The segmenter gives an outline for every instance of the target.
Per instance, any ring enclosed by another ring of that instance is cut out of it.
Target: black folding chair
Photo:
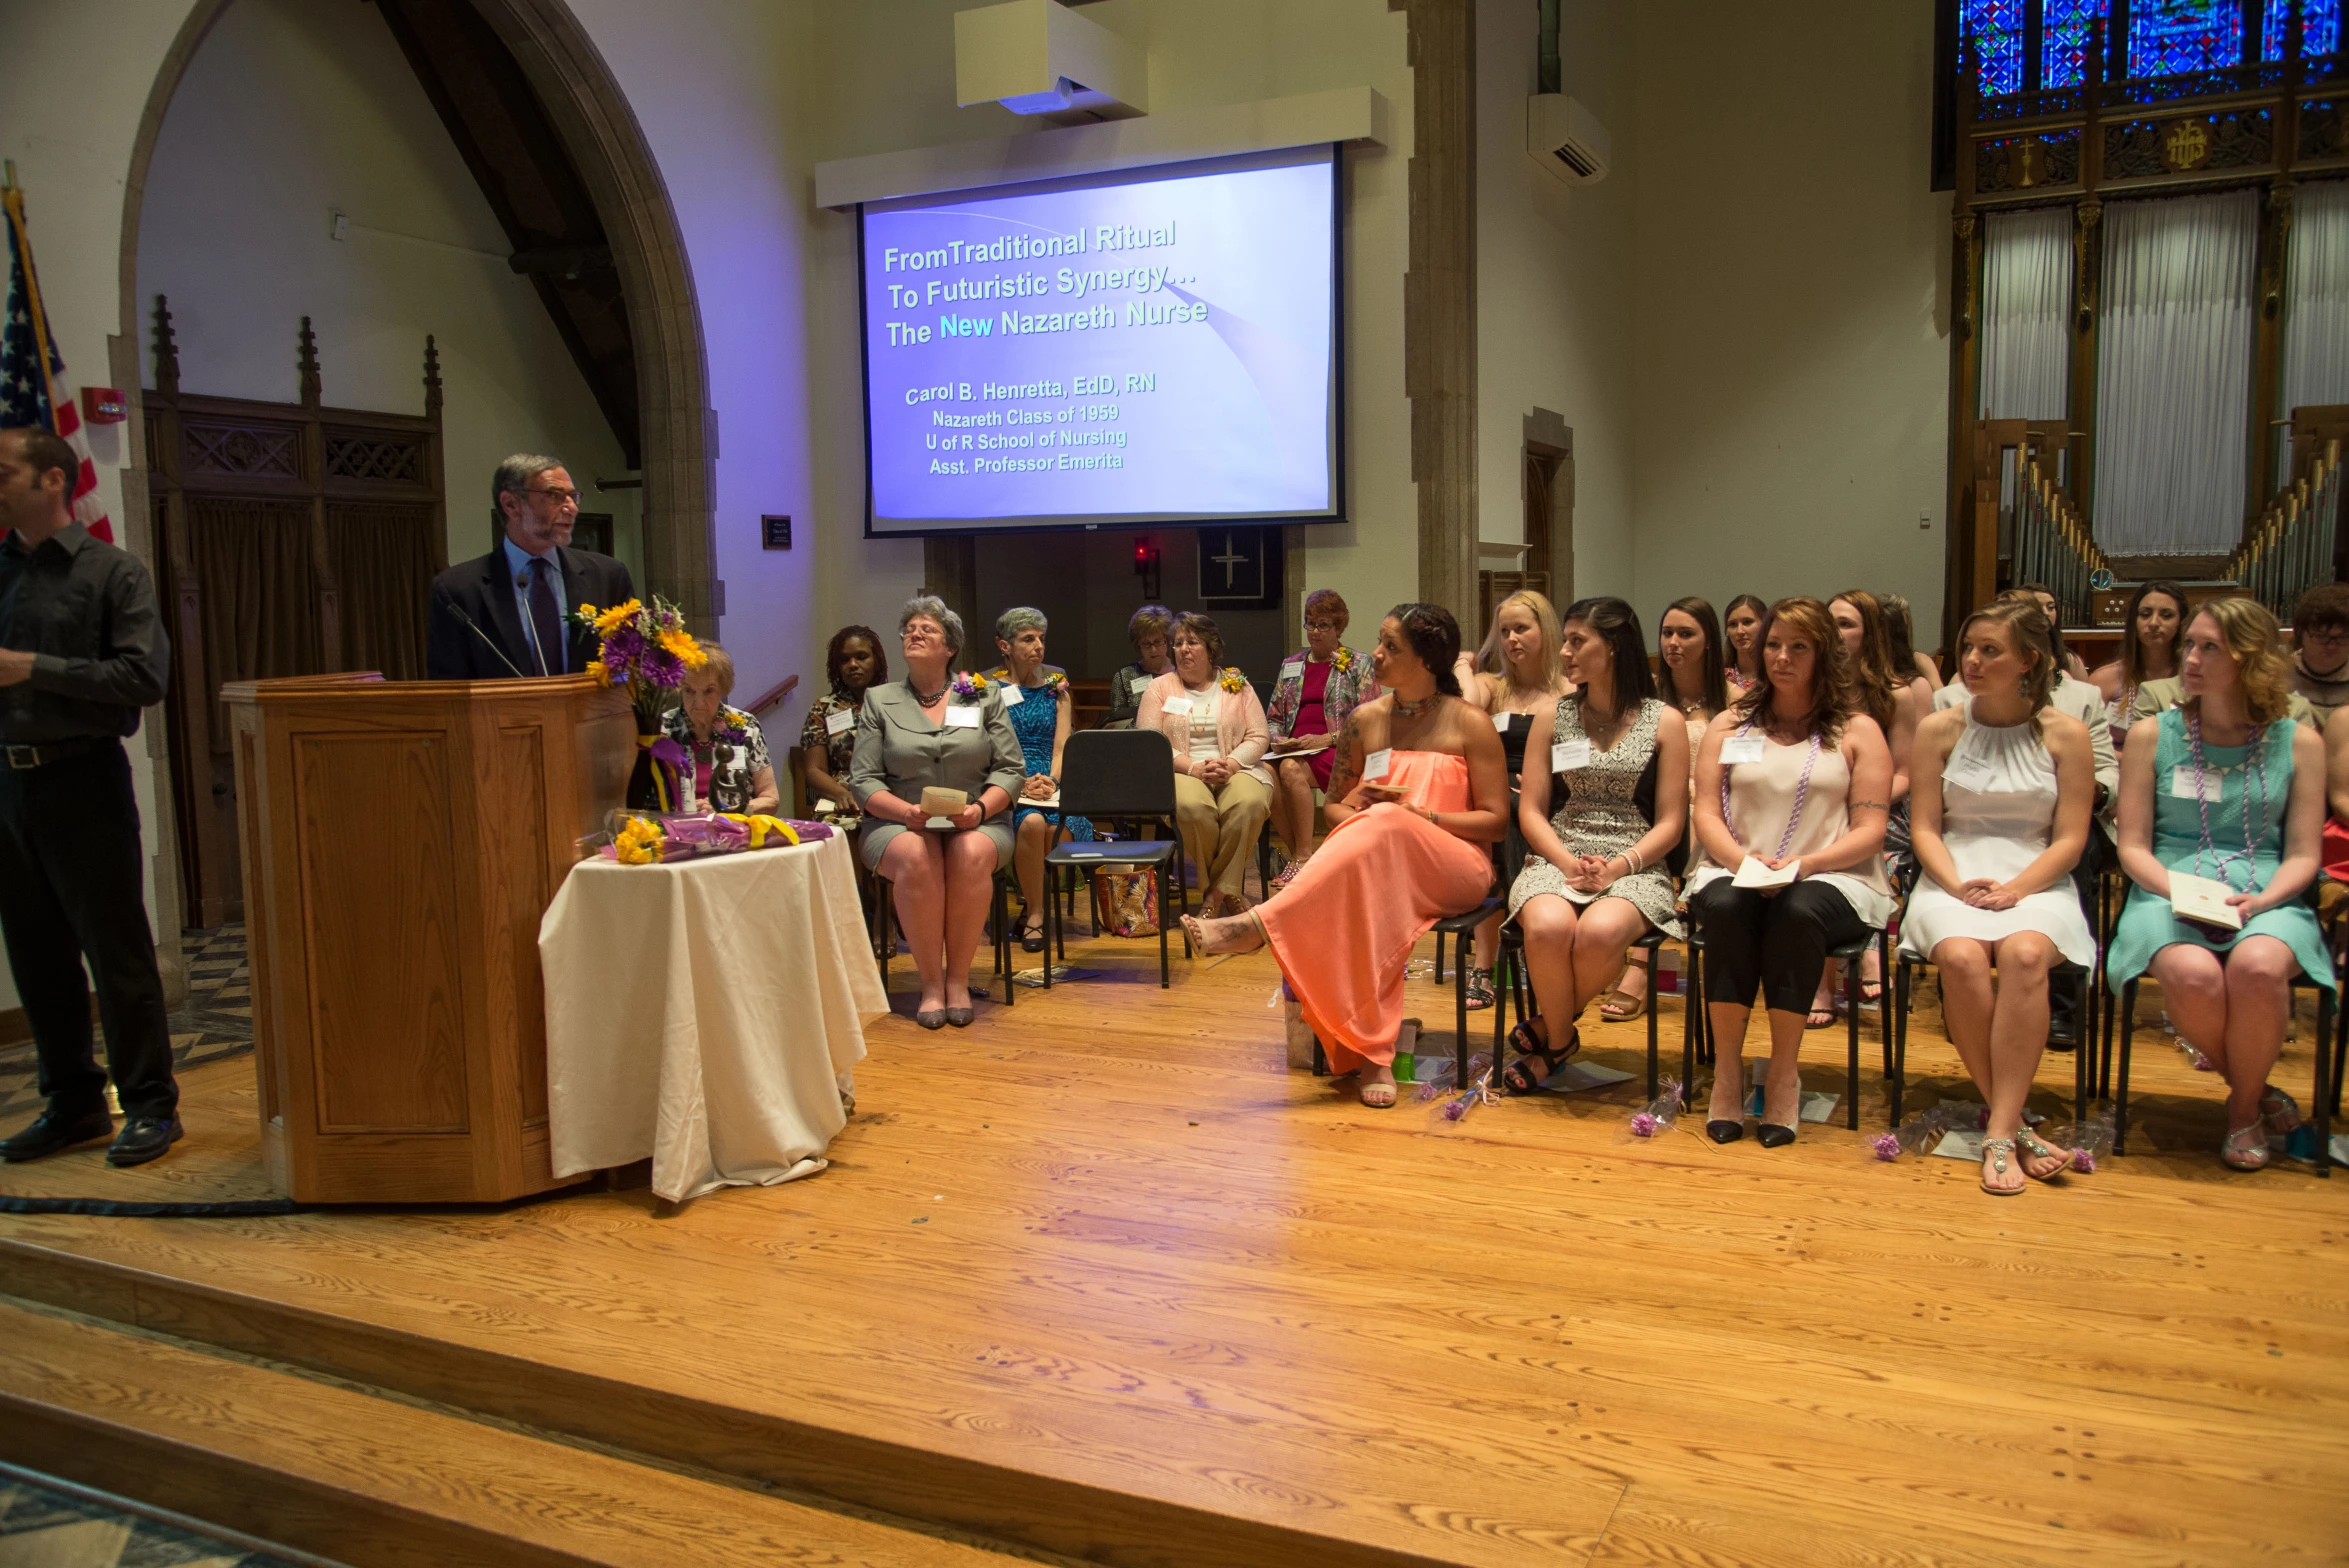
[[[1861,937],[1827,949],[1826,962],[1841,964],[1845,978],[1848,1054],[1846,1099],[1848,1128],[1856,1131],[1859,1125],[1859,1018],[1863,960],[1872,947],[1879,952],[1881,970],[1890,971],[1889,935],[1885,930],[1871,929]],[[1703,955],[1705,946],[1699,917],[1692,903],[1688,918],[1688,971],[1685,983],[1689,1001],[1684,1014],[1684,1074],[1692,1077],[1696,1060],[1717,1061],[1703,995]],[[1893,1048],[1892,1011],[1888,994],[1878,1003],[1887,1071],[1891,1067]]]
[[[2050,986],[2065,982],[2075,986],[2083,1035],[2073,1053],[2075,1073],[2074,1096],[2076,1120],[2086,1122],[2095,1085],[2095,1054],[2091,1009],[2095,999],[2094,985],[2100,970],[2094,966],[2060,962],[2049,969]],[[1891,1124],[1897,1127],[1903,1119],[1907,1041],[1915,975],[1932,964],[1931,960],[1902,953],[1898,960],[1893,1014],[1888,1020],[1894,1029],[1887,1071]]]
[[[1114,867],[1149,866],[1158,871],[1161,988],[1171,986],[1169,939],[1176,904],[1169,880],[1184,880],[1182,907],[1188,908],[1182,849],[1174,824],[1176,800],[1171,748],[1163,735],[1155,730],[1095,730],[1072,733],[1062,751],[1061,812],[1100,824],[1145,822],[1167,828],[1167,839],[1067,842],[1054,845],[1044,860],[1047,882],[1063,867],[1086,872]],[[1065,954],[1065,924],[1061,900],[1048,889],[1045,987],[1051,987],[1051,959]],[[1098,935],[1098,906],[1094,906],[1094,926]],[[1190,952],[1187,930],[1184,934],[1186,957]]]

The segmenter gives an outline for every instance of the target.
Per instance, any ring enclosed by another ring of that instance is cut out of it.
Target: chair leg
[[[1437,938],[1434,979],[1440,985],[1444,981],[1445,961],[1446,933],[1438,931]]]
[[[1455,1044],[1456,1082],[1463,1091],[1467,1088],[1468,1050],[1466,992],[1466,966],[1456,963],[1454,967],[1456,1016]]]
[[[1493,1040],[1491,1049],[1493,1081],[1499,1084],[1505,1065],[1506,1036],[1505,1023],[1514,984],[1514,963],[1509,946],[1504,941],[1496,955],[1494,999]],[[1505,969],[1509,977],[1507,982],[1500,981]]]
[[[1909,1020],[1909,1007],[1913,970],[1912,962],[1903,956],[1895,973],[1891,1000],[1897,1016],[1896,1024],[1891,1019],[1893,1044],[1890,1049],[1887,1073],[1890,1125],[1897,1128],[1903,1120],[1905,1085],[1905,1051]]]
[[[2328,1084],[2327,1046],[2332,1034],[2332,992],[2319,986],[2318,991],[2317,1025],[2314,1055],[2314,1104],[2317,1176],[2329,1180],[2332,1163],[2330,1145],[2331,1103],[2338,1084]]]
[[[1015,979],[1013,948],[1008,920],[1009,906],[1007,891],[999,880],[995,892],[995,911],[1004,988],[1004,1004],[1007,1009],[1014,1005]]]
[[[1649,970],[1648,980],[1647,1031],[1647,1094],[1650,1104],[1657,1099],[1659,1092],[1659,1057],[1660,1039],[1658,989],[1660,947],[1651,946],[1647,949]],[[1680,1086],[1685,1097],[1686,1087],[1685,1082]]]
[[[1697,985],[1697,950],[1692,946],[1685,946],[1682,976],[1684,997],[1682,1085],[1684,1097],[1693,1092],[1693,1079],[1697,1061],[1697,1021],[1701,1005]],[[1651,990],[1654,979],[1651,975]]]
[[[2138,981],[2133,979],[2124,984],[2119,1001],[2117,1070],[2117,1092],[2115,1102],[2115,1133],[2114,1152],[2116,1156],[2124,1154],[2128,1123],[2127,1087],[2133,1034],[2134,1012]]]
[[[1162,874],[1155,879],[1160,896],[1159,912],[1161,964],[1161,988],[1168,989],[1171,983],[1170,946],[1169,926],[1171,922],[1169,889],[1166,876]],[[1098,916],[1096,903],[1096,934],[1098,934]]]
[[[1847,1021],[1848,1055],[1847,1078],[1847,1123],[1850,1130],[1857,1131],[1859,1124],[1859,1039],[1860,987],[1864,966],[1864,952],[1846,961],[1847,979]],[[1798,1122],[1800,1109],[1798,1096]]]
[[[2088,1121],[2091,1092],[2093,1035],[2085,1035],[2075,1047],[2075,1126],[2082,1126]],[[2085,1021],[2091,1018],[2090,1009],[2094,994],[2092,984],[2095,972],[2092,967],[2084,967],[2076,982],[2078,997],[2076,1016]]]

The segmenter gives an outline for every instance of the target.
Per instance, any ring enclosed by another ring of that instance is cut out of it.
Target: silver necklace
[[[1438,694],[1433,694],[1428,698],[1415,702],[1406,701],[1397,694],[1393,696],[1393,712],[1404,717],[1415,717],[1426,711],[1437,699]]]

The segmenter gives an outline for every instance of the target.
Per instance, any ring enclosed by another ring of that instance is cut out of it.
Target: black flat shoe
[[[1762,1122],[1757,1127],[1757,1140],[1766,1148],[1776,1148],[1788,1145],[1796,1141],[1796,1132],[1794,1128],[1785,1125]]]
[[[101,1106],[94,1110],[76,1115],[64,1115],[54,1108],[47,1109],[24,1129],[0,1144],[0,1159],[11,1164],[44,1158],[80,1144],[108,1138],[114,1131],[112,1116]]]
[[[130,1117],[109,1148],[107,1155],[107,1164],[117,1167],[129,1167],[149,1162],[159,1157],[184,1136],[183,1126],[176,1116],[159,1117],[141,1115]]]
[[[974,1017],[974,1009],[968,1005],[958,1007],[949,1007],[944,1010],[944,1019],[947,1024],[956,1028],[964,1028],[970,1026]]]
[[[1708,1120],[1706,1124],[1707,1136],[1717,1144],[1724,1144],[1740,1140],[1744,1132],[1743,1122],[1735,1120]]]
[[[914,1016],[914,1021],[922,1028],[935,1031],[944,1027],[948,1016],[946,1009],[921,1009]]]
[[[1042,952],[1046,944],[1046,936],[1041,928],[1023,928],[1020,940],[1020,945],[1023,951],[1029,953]]]

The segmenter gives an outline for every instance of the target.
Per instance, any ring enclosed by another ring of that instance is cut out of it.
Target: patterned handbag
[[[1104,934],[1122,937],[1141,937],[1158,935],[1159,894],[1156,868],[1146,867],[1122,870],[1102,869],[1094,871],[1094,896]]]

